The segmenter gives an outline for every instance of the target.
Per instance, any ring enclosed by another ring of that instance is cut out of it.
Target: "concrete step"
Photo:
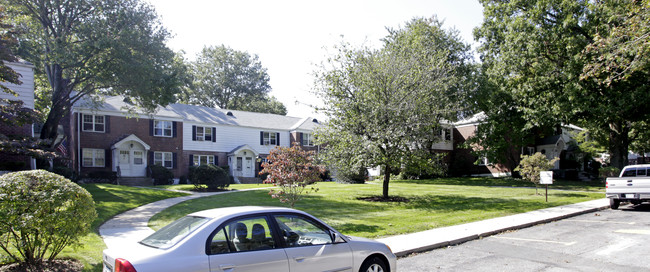
[[[260,178],[254,177],[237,177],[237,180],[242,184],[257,184],[262,183],[262,180]]]
[[[152,179],[148,177],[121,177],[117,179],[117,185],[134,186],[152,186],[153,184],[153,179]]]

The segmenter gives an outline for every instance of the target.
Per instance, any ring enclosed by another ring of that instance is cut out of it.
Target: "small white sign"
[[[551,171],[541,171],[540,174],[540,184],[553,184],[553,172]]]

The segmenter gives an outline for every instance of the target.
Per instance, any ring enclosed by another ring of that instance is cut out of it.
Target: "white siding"
[[[260,131],[275,132],[280,134],[280,142],[281,146],[289,146],[290,135],[288,131],[274,130],[259,128],[242,127],[200,123],[183,122],[183,149],[190,151],[230,152],[237,147],[247,144],[261,154],[267,154],[277,146],[271,145],[260,145]],[[209,141],[192,141],[192,125],[216,128],[215,142]]]
[[[17,85],[4,82],[0,84],[6,86],[18,94],[18,98],[10,94],[0,91],[0,98],[4,99],[17,100],[21,100],[24,102],[24,106],[31,109],[34,109],[34,75],[33,66],[28,64],[16,63],[4,63],[8,66],[21,75],[20,80],[22,83],[21,85]]]

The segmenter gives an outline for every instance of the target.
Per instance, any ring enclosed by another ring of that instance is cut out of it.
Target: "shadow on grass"
[[[522,200],[507,198],[492,198],[466,197],[458,195],[425,195],[412,197],[410,202],[405,204],[408,209],[418,209],[431,211],[450,212],[457,212],[477,210],[486,211],[506,211],[518,213],[534,209],[544,208],[544,206],[551,206],[551,205],[540,203],[538,199]]]
[[[342,233],[361,232],[366,232],[371,233],[376,232],[382,229],[378,226],[375,225],[361,224],[345,223],[343,224],[337,224],[336,227],[337,230]]]
[[[419,180],[395,180],[390,182],[412,184],[437,185],[446,185],[469,186],[508,187],[534,187],[535,185],[531,182],[519,179],[508,177],[501,178],[483,177],[445,177],[447,178],[442,178]],[[604,190],[604,184],[600,181],[578,181],[558,179],[554,179],[554,184],[548,187],[555,189],[578,190],[595,191]]]

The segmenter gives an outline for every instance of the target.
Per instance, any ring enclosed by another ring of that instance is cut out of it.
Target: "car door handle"
[[[224,265],[219,265],[219,268],[224,271],[232,270],[237,266],[233,264],[222,264]]]
[[[305,257],[303,256],[296,256],[292,258],[297,262],[301,262],[305,260]]]

